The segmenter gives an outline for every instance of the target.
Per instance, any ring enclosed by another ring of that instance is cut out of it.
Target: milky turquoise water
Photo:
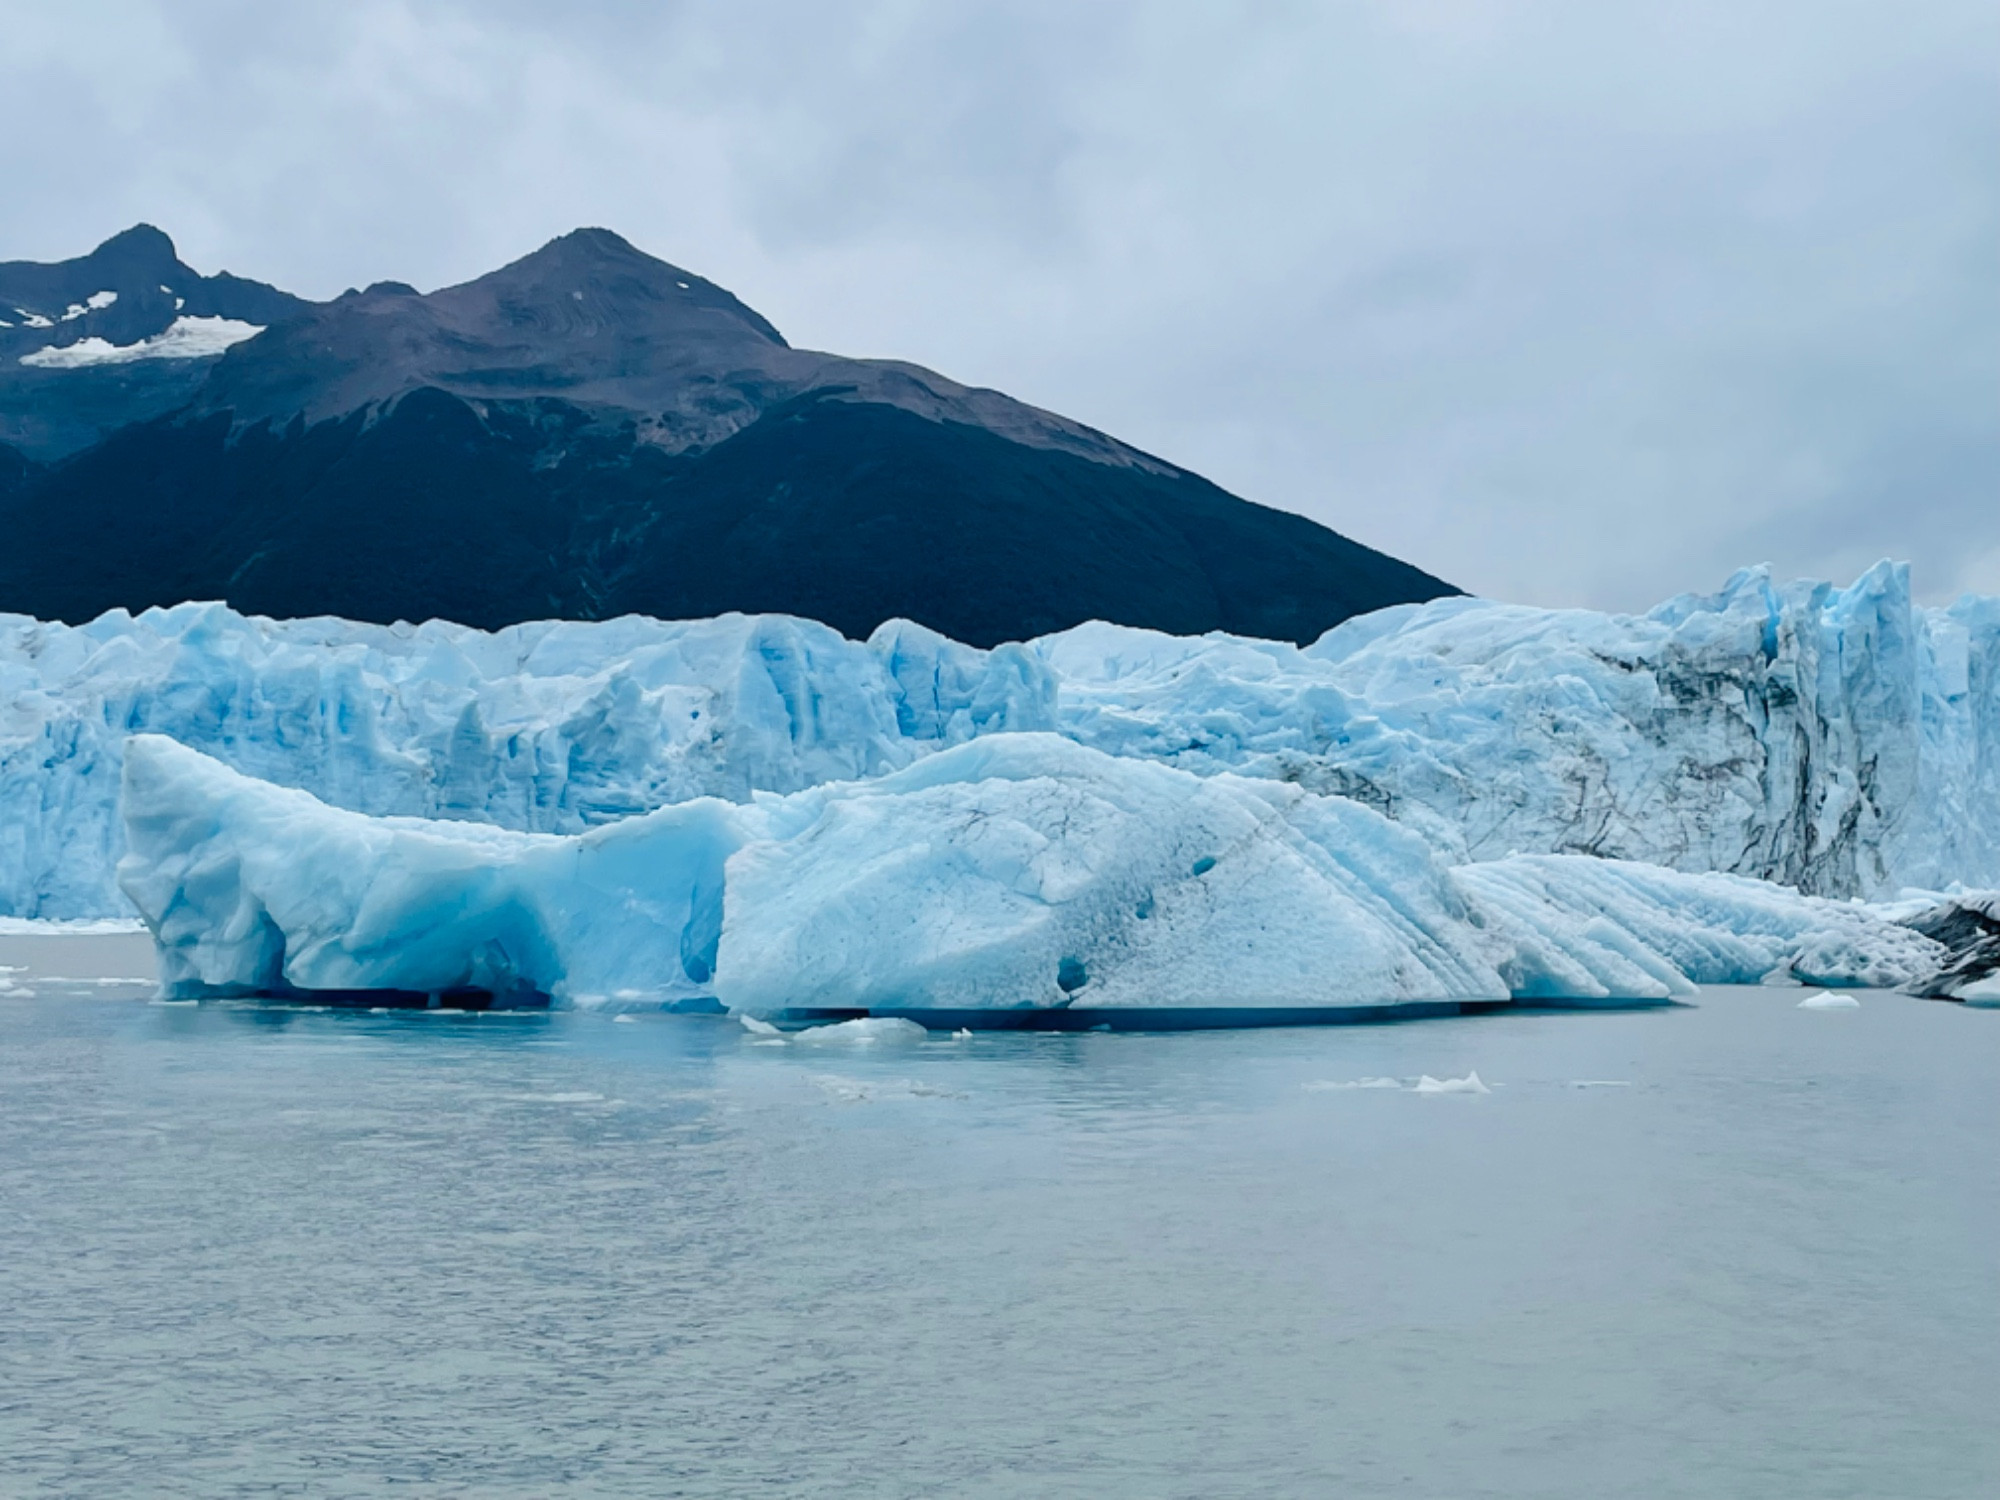
[[[0,997],[0,1494],[102,1496],[1735,1496],[1978,1497],[2000,1491],[2000,1014],[1871,994],[1859,1012],[1797,1012],[1795,992],[1715,991],[1699,1007],[1617,1014],[1503,1015],[1376,1027],[1159,1035],[1003,1035],[856,1049],[761,1044],[731,1023],[691,1019],[316,1013],[245,1005],[151,1006],[126,991],[38,983],[35,995]],[[1493,1088],[1483,1096],[1324,1086],[1473,1069]]]

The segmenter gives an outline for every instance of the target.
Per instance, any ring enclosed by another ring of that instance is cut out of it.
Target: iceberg
[[[1204,1006],[1247,996],[1263,1007],[1505,998],[1506,991],[1460,893],[1420,839],[1360,805],[1268,782],[1193,774],[1109,757],[1045,732],[977,738],[885,776],[733,802],[703,797],[576,835],[526,834],[473,823],[365,815],[329,808],[305,792],[255,781],[162,736],[132,738],[123,761],[129,849],[119,871],[124,890],[156,935],[166,994],[355,992],[536,997],[587,1005],[683,1005],[705,997],[750,1017],[957,1012],[1029,1007]]]
[[[1941,945],[1948,959],[1913,989],[1920,996],[1986,1004],[2000,999],[2000,892],[1953,889],[1945,893],[1913,892],[1888,907],[1905,926]]]
[[[1482,1095],[1491,1093],[1491,1088],[1480,1079],[1477,1070],[1472,1070],[1465,1077],[1440,1079],[1427,1074],[1420,1076],[1412,1092],[1431,1095],[1458,1094]]]
[[[1242,1020],[1563,1000],[1671,998],[1702,982],[1754,979],[1775,967],[1843,968],[1840,983],[1910,982],[1943,962],[1944,946],[1870,909],[1726,876],[1694,876],[1584,856],[1528,856],[1450,869],[1422,837],[1361,803],[1269,779],[1207,775],[1097,751],[1047,731],[977,736],[881,776],[729,801],[705,796],[575,834],[528,833],[461,821],[368,815],[330,807],[302,790],[260,782],[163,736],[135,735],[125,747],[123,890],[156,937],[164,994],[401,995],[443,1003],[556,1003],[613,1008],[728,1009],[757,1023],[897,1018],[939,1025],[1004,1024],[1073,1010],[1086,1017],[1213,1013]]]
[[[1901,912],[1806,895],[1771,883],[1723,874],[1685,874],[1645,863],[1580,856],[1523,855],[1457,867],[1454,878],[1485,908],[1490,922],[1509,933],[1512,951],[1504,971],[1515,999],[1578,998],[1691,993],[1695,985],[1760,984],[1777,977],[1824,986],[1896,988],[1923,982],[1947,961],[1948,947],[1897,920]]]

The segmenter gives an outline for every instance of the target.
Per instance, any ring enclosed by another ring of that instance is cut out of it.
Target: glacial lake
[[[988,1035],[856,1047],[773,1044],[721,1019],[331,1012],[247,1004],[149,1005],[136,987],[29,981],[0,1005],[0,1495],[18,1496],[875,1496],[1968,1497],[2000,1494],[2000,1013],[1870,993],[1858,1011],[1797,1011],[1797,990],[1711,990],[1696,1007],[1229,1033]],[[1341,1086],[1477,1072],[1489,1094]]]

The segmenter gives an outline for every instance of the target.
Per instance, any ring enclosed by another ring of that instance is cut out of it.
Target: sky
[[[322,298],[382,278],[431,288],[475,277],[578,225],[599,224],[740,294],[800,346],[911,360],[1089,422],[1259,502],[1302,512],[1479,593],[1528,603],[1636,610],[1754,564],[1844,582],[1884,555],[1909,561],[1922,599],[2000,591],[2000,7],[1991,0],[1580,0],[1089,0],[844,0],[786,3],[127,0],[0,1],[1,258],[67,259],[141,219],[168,230],[186,259]]]

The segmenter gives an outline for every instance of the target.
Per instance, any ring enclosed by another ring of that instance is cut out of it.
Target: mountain
[[[979,645],[1037,635],[1095,617],[1186,634],[1214,629],[1304,641],[1357,612],[1455,592],[1447,584],[1296,515],[1257,506],[1081,424],[908,364],[800,351],[731,293],[599,229],[578,230],[487,276],[425,295],[391,282],[315,305],[234,277],[199,278],[180,265],[164,235],[142,226],[63,266],[0,266],[0,314],[15,296],[43,321],[1,332],[0,406],[10,413],[0,449],[0,609],[75,622],[107,609],[220,597],[244,612],[382,621],[442,617],[488,628],[539,617],[700,616],[732,610],[802,614],[857,636],[898,615]]]
[[[178,410],[193,396],[227,344],[307,311],[313,304],[269,286],[223,273],[206,278],[181,262],[169,237],[144,223],[109,239],[88,255],[57,264],[0,262],[0,442],[14,457],[0,450],[0,488],[23,462],[52,460],[91,445],[115,428]]]

